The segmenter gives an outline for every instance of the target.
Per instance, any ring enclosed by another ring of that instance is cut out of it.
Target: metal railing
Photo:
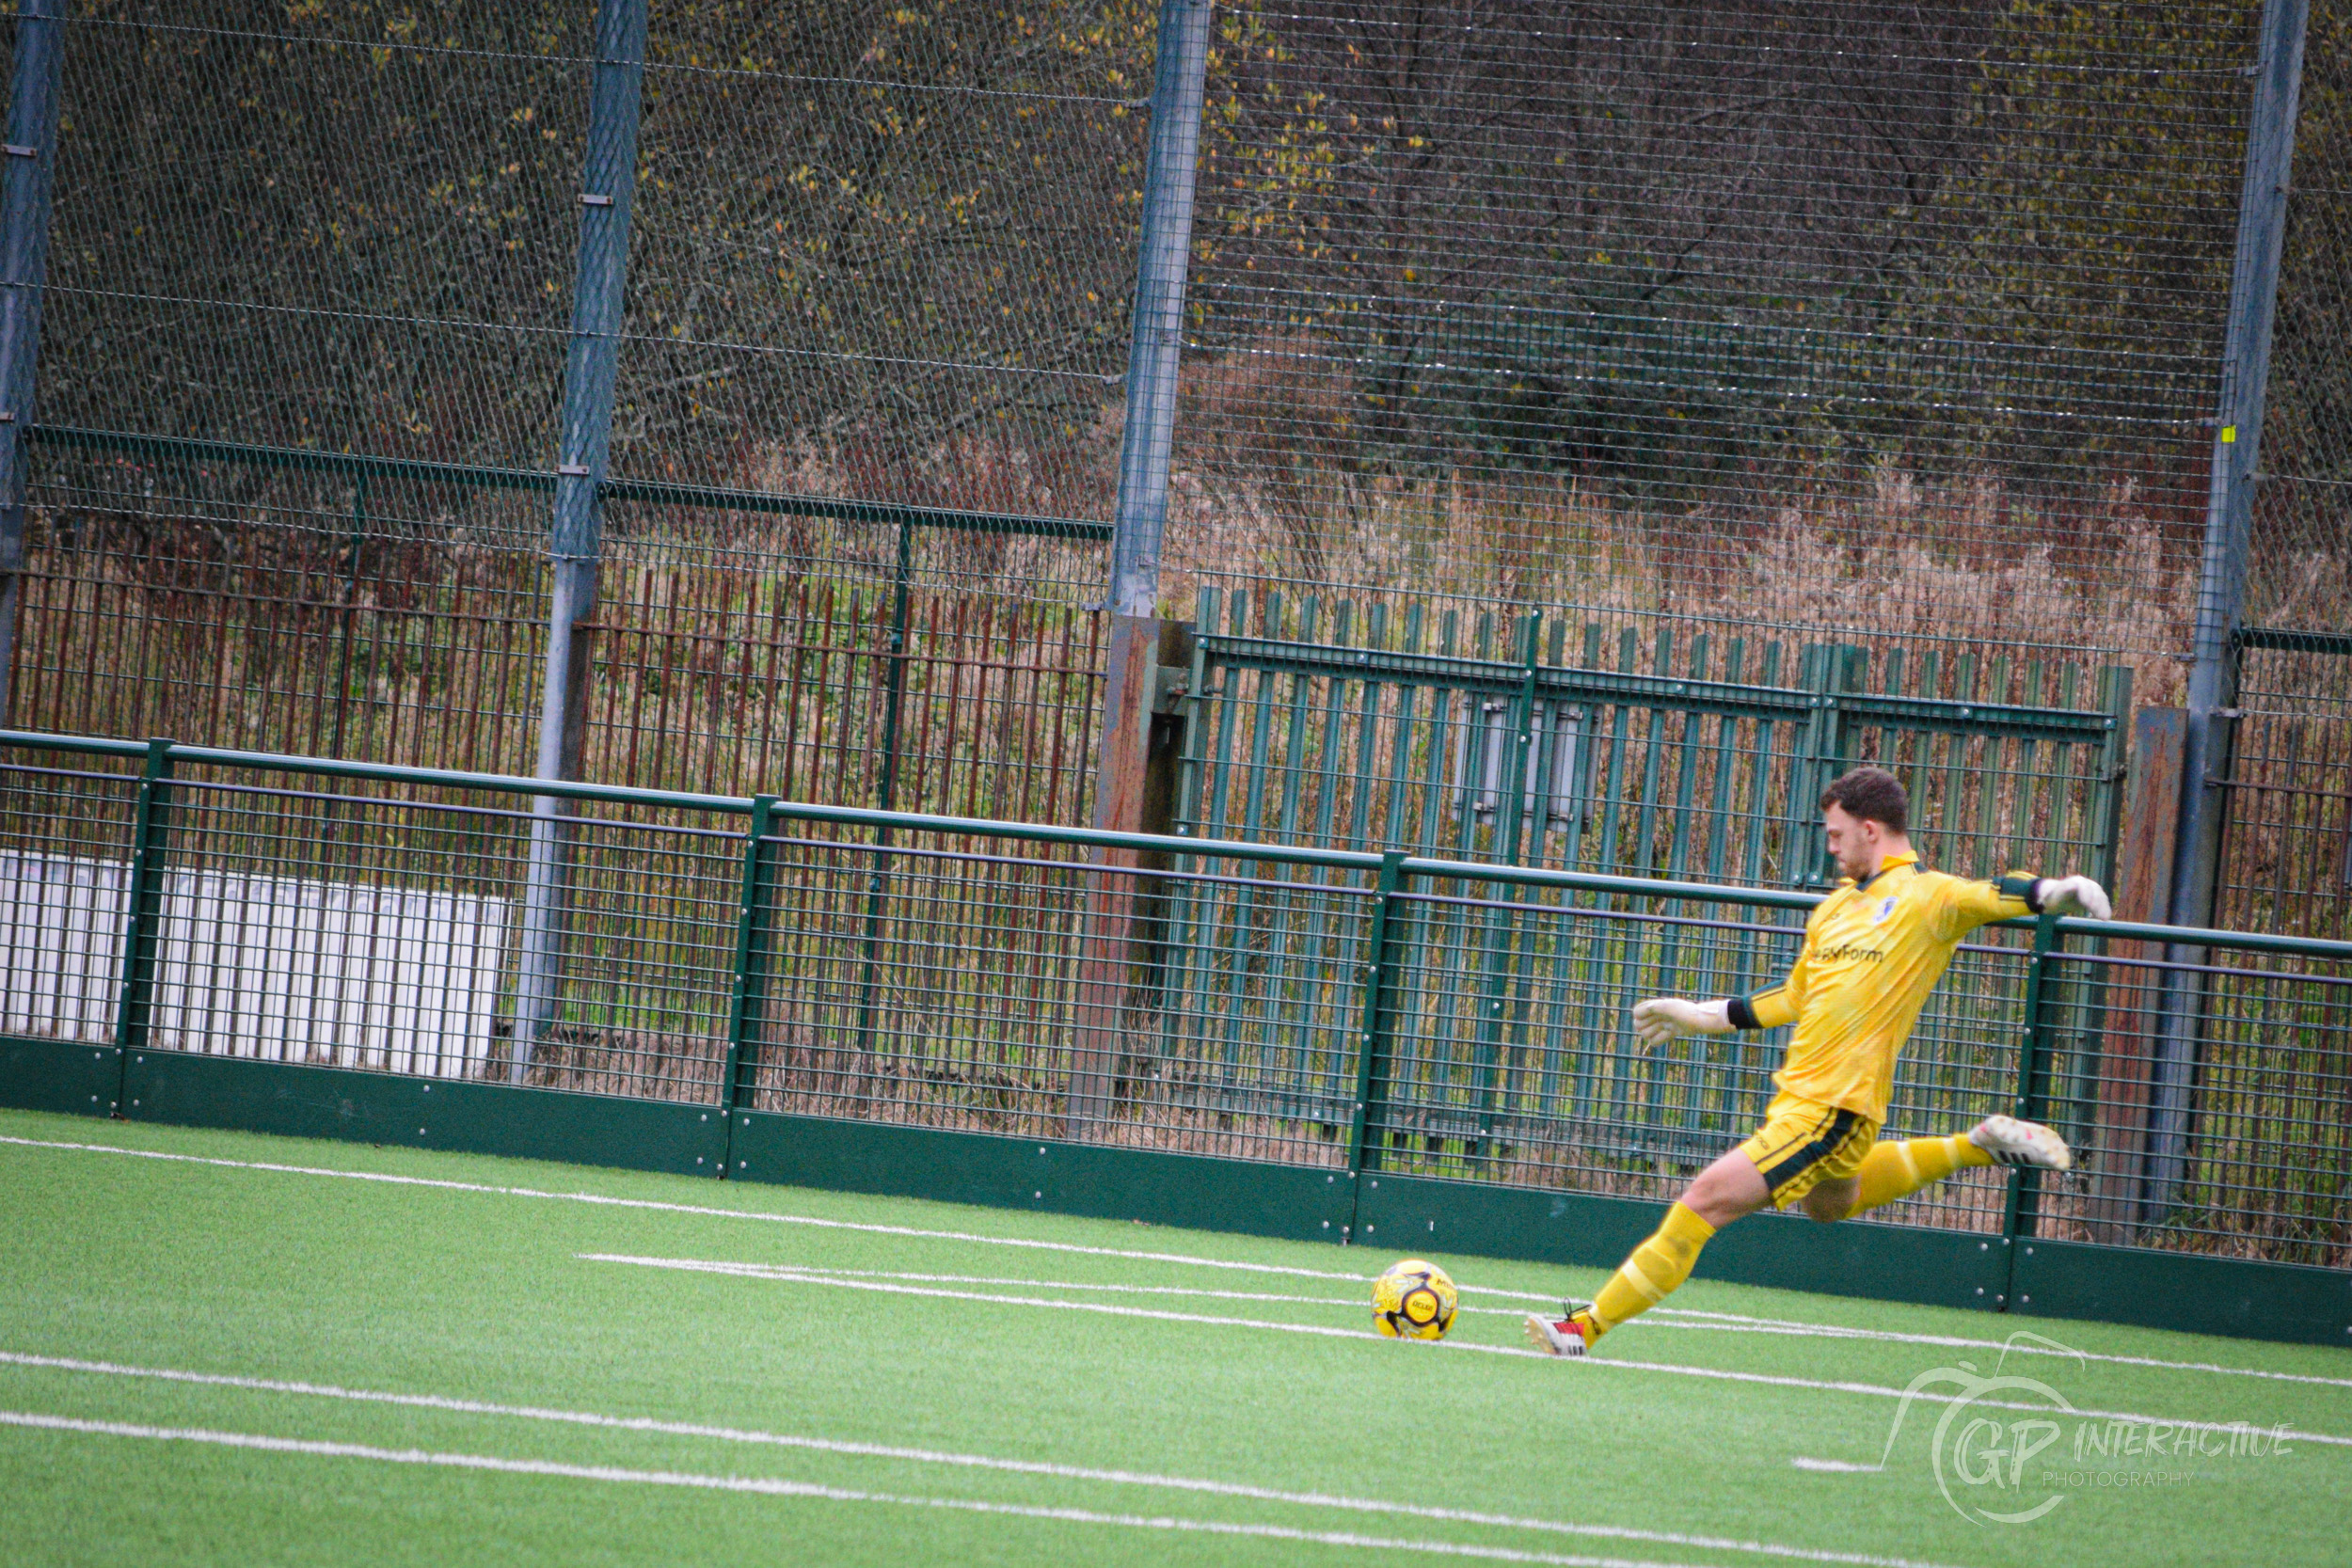
[[[1146,835],[9,731],[0,733],[0,932],[9,1035],[437,1077],[504,1081],[513,1069],[531,797],[560,794],[577,829],[553,1021],[522,1074],[529,1085],[716,1107],[1207,1153],[1258,1162],[1660,1198],[1746,1130],[1770,1093],[1775,1037],[1692,1039],[1647,1051],[1629,1032],[1628,1004],[1654,991],[1717,994],[1753,987],[1790,961],[1812,895],[1332,849]],[[1889,1135],[1948,1132],[1997,1111],[2050,1119],[2084,1152],[2083,1171],[2058,1180],[1975,1171],[1879,1217],[1915,1227],[2075,1239],[2345,1267],[2352,1243],[2352,942],[2049,918],[1988,928],[1962,948],[1899,1069]],[[2153,1088],[2159,1001],[2179,974],[2200,993],[2198,1059],[2184,1105]]]

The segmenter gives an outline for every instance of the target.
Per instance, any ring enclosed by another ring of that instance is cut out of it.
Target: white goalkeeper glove
[[[2036,901],[2043,911],[2058,914],[2082,913],[2095,919],[2106,920],[2112,918],[2112,906],[2107,894],[2094,879],[2077,875],[2055,879],[2040,879],[2035,885]]]
[[[1630,1011],[1635,1034],[1645,1046],[1655,1050],[1680,1035],[1729,1033],[1734,1027],[1728,1016],[1728,999],[1699,1003],[1677,998],[1655,998],[1637,1003]]]

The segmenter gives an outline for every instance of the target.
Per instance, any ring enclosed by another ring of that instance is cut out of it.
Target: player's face
[[[1877,866],[1884,830],[1881,824],[1853,816],[1835,802],[1824,808],[1824,822],[1828,847],[1842,874],[1859,880],[1870,875]]]

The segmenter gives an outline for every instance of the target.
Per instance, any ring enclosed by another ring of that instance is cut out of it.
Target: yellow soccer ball
[[[1375,1329],[1384,1337],[1433,1340],[1440,1338],[1450,1330],[1457,1311],[1459,1292],[1445,1271],[1424,1260],[1408,1259],[1393,1264],[1373,1283],[1373,1310]]]

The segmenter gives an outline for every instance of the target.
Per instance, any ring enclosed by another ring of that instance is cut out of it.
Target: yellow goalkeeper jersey
[[[1800,956],[1783,983],[1730,1002],[1730,1021],[1739,1028],[1796,1024],[1786,1060],[1773,1080],[1783,1091],[1884,1123],[1897,1056],[1961,940],[1983,924],[2033,912],[2027,898],[2035,879],[2016,873],[1989,883],[1924,869],[1910,853],[1889,856],[1878,873],[1860,884],[1848,879],[1811,912]]]

